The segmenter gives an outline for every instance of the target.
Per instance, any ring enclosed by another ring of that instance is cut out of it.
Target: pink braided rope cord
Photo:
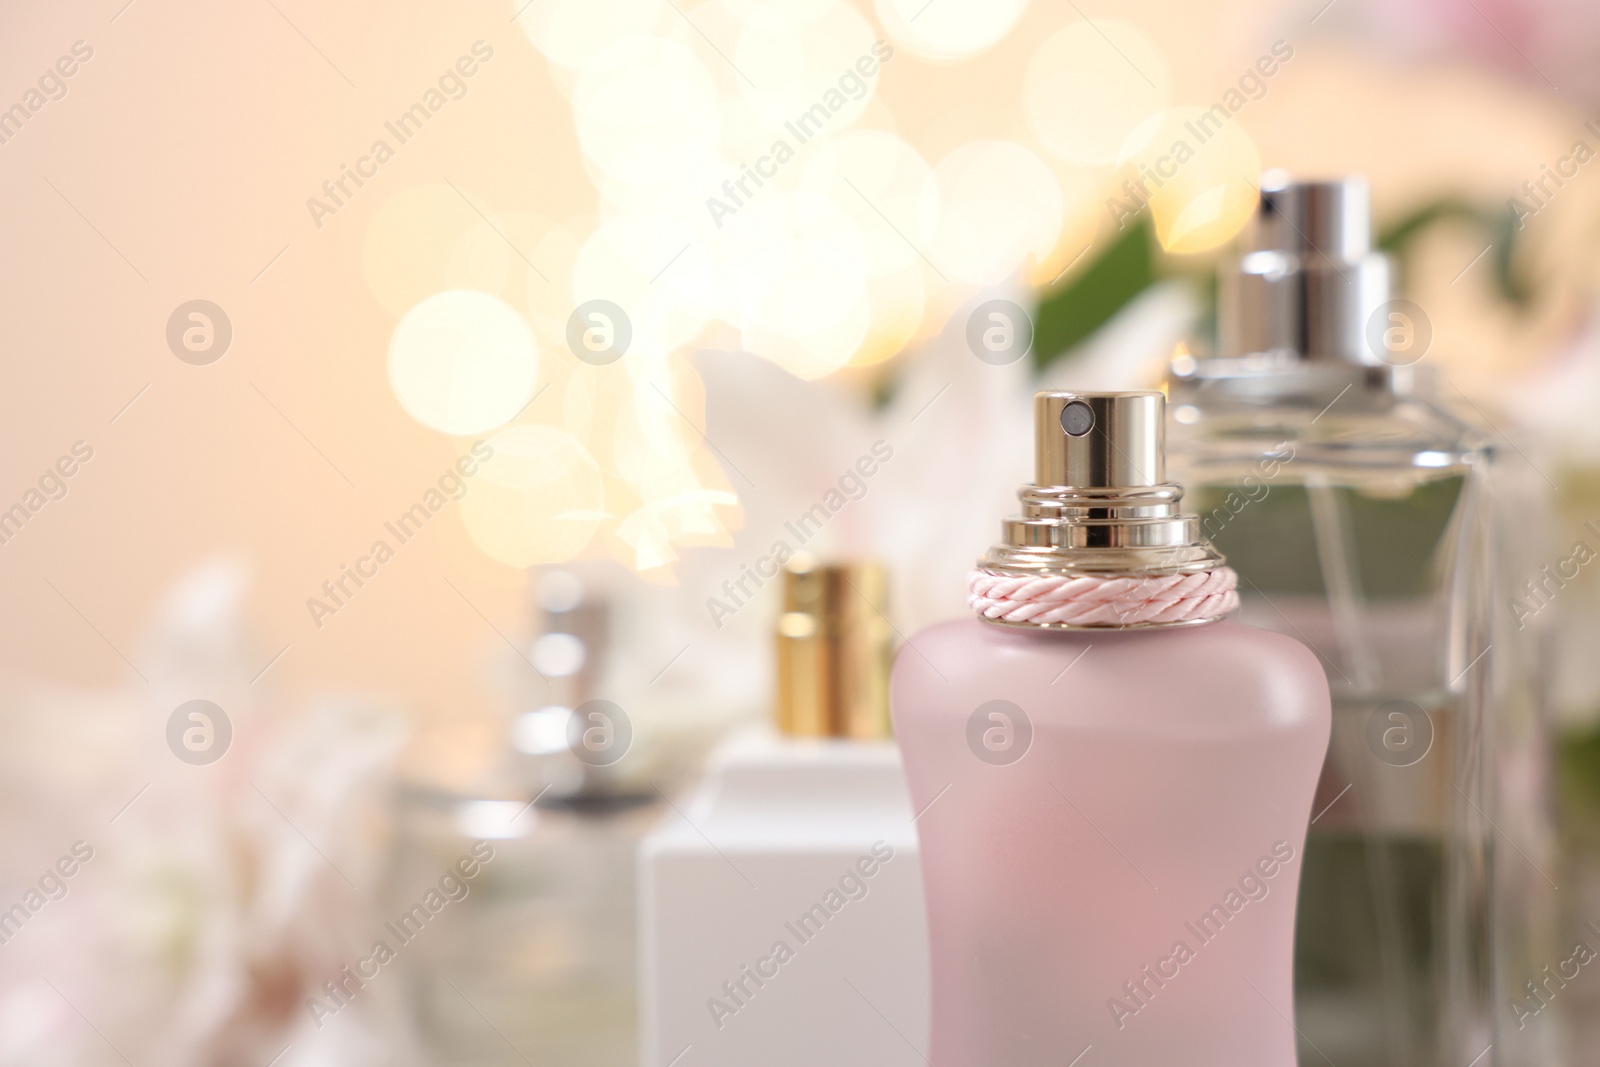
[[[1238,607],[1237,574],[1230,568],[1222,567],[1212,571],[1183,575],[1156,575],[1127,577],[1065,576],[1018,577],[974,569],[969,576],[969,606],[984,618],[998,621],[1116,627],[1136,624],[1173,623],[1220,618]]]

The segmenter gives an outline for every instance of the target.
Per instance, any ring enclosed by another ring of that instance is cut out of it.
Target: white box
[[[922,885],[912,814],[897,747],[891,742],[792,739],[763,732],[737,736],[714,753],[695,795],[675,807],[641,846],[639,864],[642,1067],[815,1067],[925,1067],[928,1021],[928,951]]]

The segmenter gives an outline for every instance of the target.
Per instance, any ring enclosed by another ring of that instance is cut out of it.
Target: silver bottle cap
[[[1371,249],[1370,194],[1364,177],[1354,176],[1328,181],[1293,181],[1284,171],[1269,171],[1261,177],[1259,210],[1247,251],[1219,279],[1219,356],[1277,364],[1323,364],[1333,362],[1371,366],[1381,364],[1366,338],[1370,316],[1390,297],[1389,265],[1386,256]]]
[[[1002,540],[980,562],[980,568],[997,573],[1122,575],[1195,573],[1221,567],[1223,559],[1202,536],[1198,517],[1179,513],[1182,486],[1165,481],[1164,442],[1164,395],[1159,392],[1086,393],[1055,391],[1037,393],[1034,398],[1036,470],[1034,483],[1019,490],[1023,515],[1005,520]]]

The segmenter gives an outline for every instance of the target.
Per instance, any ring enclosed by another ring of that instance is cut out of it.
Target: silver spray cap
[[[1157,392],[1094,393],[1042,392],[1035,394],[1035,486],[1068,486],[1087,489],[1126,488],[1153,486],[1165,480],[1163,395]]]
[[[1219,356],[1282,364],[1344,362],[1371,366],[1381,363],[1367,341],[1367,325],[1374,312],[1390,297],[1388,258],[1371,249],[1370,194],[1365,179],[1357,176],[1325,181],[1293,181],[1284,171],[1270,171],[1262,176],[1259,208],[1248,250],[1234,263],[1222,270],[1219,288]]]
[[[1034,394],[1036,481],[1018,491],[1023,515],[1003,521],[1003,540],[980,561],[981,568],[995,573],[1116,575],[1193,573],[1218,568],[1224,560],[1203,537],[1197,517],[1179,512],[1182,487],[1165,480],[1164,433],[1165,396],[1160,392],[1083,392],[1051,391]]]

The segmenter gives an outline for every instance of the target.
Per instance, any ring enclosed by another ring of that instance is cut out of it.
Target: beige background
[[[483,206],[581,222],[597,202],[578,155],[569,106],[504,3],[138,0],[9,5],[0,20],[0,104],[9,104],[80,38],[95,55],[0,154],[0,310],[7,368],[0,398],[0,503],[10,504],[80,438],[96,455],[0,554],[4,667],[84,686],[138,686],[142,631],[157,596],[190,563],[214,553],[240,553],[256,570],[251,620],[261,665],[289,646],[265,678],[287,707],[328,686],[390,692],[437,720],[478,718],[492,706],[477,674],[483,650],[498,639],[447,580],[505,631],[520,625],[524,575],[479,553],[451,511],[437,519],[320,631],[304,602],[454,460],[453,442],[406,417],[385,380],[384,355],[394,320],[363,283],[362,242],[371,213],[413,185],[448,178]],[[1293,41],[1298,55],[1241,118],[1267,163],[1315,171],[1361,168],[1373,174],[1379,211],[1391,215],[1429,195],[1458,189],[1494,200],[1565,151],[1582,117],[1531,85],[1460,66],[1420,66],[1310,21],[1318,6],[1142,1],[1083,10],[1133,21],[1166,52],[1177,103],[1208,104],[1277,37]],[[947,67],[902,54],[885,70],[881,93],[904,135],[931,160],[972,137],[1028,138],[1017,103],[1022,69],[1038,40],[1074,16],[1069,7],[1036,2],[1020,27],[977,62]],[[1571,323],[1572,294],[1589,284],[1574,268],[1559,271],[1560,289],[1536,320],[1516,324],[1488,296],[1488,274],[1480,268],[1449,284],[1480,247],[1476,234],[1441,234],[1417,285],[1434,311],[1438,341],[1469,379],[1492,393],[1497,371],[1532,359]],[[478,38],[496,49],[462,100],[452,102],[319,231],[304,203]],[[199,368],[176,360],[162,337],[171,309],[194,297],[217,301],[233,319],[233,345],[221,362]],[[1575,186],[1530,235],[1555,251],[1581,241],[1596,193]],[[1104,230],[1104,208],[1089,198],[1063,228],[1063,252]]]

